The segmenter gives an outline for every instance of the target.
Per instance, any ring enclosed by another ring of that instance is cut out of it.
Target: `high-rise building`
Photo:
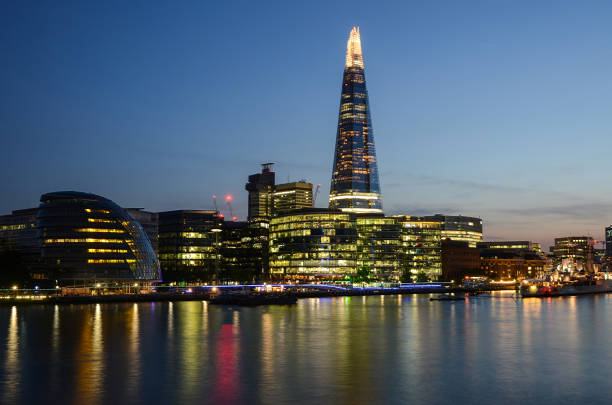
[[[262,164],[262,173],[257,173],[249,176],[245,188],[248,192],[248,221],[263,219],[267,219],[271,218],[273,205],[272,198],[272,194],[274,190],[275,182],[275,172],[271,170],[273,163]]]
[[[272,193],[273,209],[274,215],[279,214],[302,208],[309,208],[313,206],[313,184],[303,181],[276,185]]]
[[[369,106],[359,28],[353,27],[348,38],[345,67],[343,76],[335,152],[329,202],[329,208],[356,213],[382,213],[382,206],[372,125]]]
[[[439,214],[423,217],[427,220],[441,222],[441,238],[456,241],[463,241],[468,242],[469,247],[475,248],[479,242],[482,242],[483,234],[482,220],[480,218],[461,216],[450,216]]]
[[[555,269],[562,271],[569,272],[579,271],[594,272],[593,259],[594,241],[592,237],[586,236],[578,236],[576,237],[569,237],[555,238],[554,252],[555,262],[554,260]]]
[[[610,258],[612,258],[612,225],[605,228],[605,255]]]

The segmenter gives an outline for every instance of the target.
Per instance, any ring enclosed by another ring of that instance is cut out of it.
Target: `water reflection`
[[[3,385],[2,403],[8,403],[15,402],[20,388],[20,380],[19,345],[18,314],[16,306],[12,306],[10,310],[10,315],[8,327],[8,333],[5,348],[5,358],[3,374],[4,378]]]
[[[75,393],[76,403],[82,403],[93,404],[100,403],[102,398],[104,377],[104,343],[102,321],[102,313],[101,304],[95,304],[92,318],[88,317],[82,324],[81,339],[76,358],[76,370]],[[84,315],[88,312],[91,307],[83,307]]]
[[[197,302],[64,306],[0,307],[0,351],[0,400],[2,404],[48,402],[52,395],[54,402],[93,404],[100,403],[301,403],[307,398],[320,403],[471,403],[478,397],[493,403],[562,402],[570,397],[575,401],[601,402],[602,388],[612,376],[609,366],[612,356],[606,345],[612,338],[612,296],[514,300],[511,295],[496,294],[491,297],[470,297],[466,302],[430,302],[427,296],[346,297],[302,300],[293,307],[224,308]]]

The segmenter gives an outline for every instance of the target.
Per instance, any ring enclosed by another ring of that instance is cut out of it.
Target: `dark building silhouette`
[[[159,225],[158,246],[160,264],[165,277],[165,281],[195,281],[210,282],[216,280],[220,272],[220,249],[222,238],[221,234],[223,225],[223,220],[216,210],[176,210],[176,211],[159,212]]]
[[[219,277],[220,281],[260,282],[268,279],[268,227],[266,222],[251,222],[225,221],[223,225],[223,231],[221,234],[220,251],[221,259],[221,269]]]
[[[369,107],[359,29],[354,27],[351,31],[347,45],[346,61],[343,77],[337,133],[329,201],[329,208],[358,213],[382,213],[382,206],[372,126]]]
[[[612,258],[612,225],[605,228],[605,254],[608,258]]]
[[[464,241],[456,241],[448,239],[444,239],[441,243],[441,253],[442,271],[443,279],[447,281],[458,281],[462,279],[466,276],[475,276],[483,274],[480,268],[480,250],[474,247],[470,247],[468,242]]]
[[[49,193],[42,195],[37,218],[37,226],[41,240],[41,257],[46,269],[53,278],[62,281],[99,282],[130,282],[134,281],[151,282],[161,281],[161,273],[159,263],[149,240],[142,227],[122,208],[110,200],[97,195],[71,191]]]
[[[22,270],[12,269],[6,269],[8,272],[21,271],[25,272],[25,278],[31,278],[35,280],[48,278],[45,270],[41,267],[40,252],[40,241],[36,226],[38,208],[31,208],[12,211],[12,214],[0,216],[0,250],[13,252],[19,256],[17,260]],[[0,263],[0,267],[5,266],[14,266],[14,263]]]
[[[275,172],[271,170],[273,163],[262,164],[262,172],[248,176],[248,182],[245,186],[246,191],[248,191],[248,221],[266,219],[271,218],[273,205],[272,200],[272,194],[274,190],[275,182]]]

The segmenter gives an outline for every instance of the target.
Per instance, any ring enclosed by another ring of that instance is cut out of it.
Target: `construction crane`
[[[219,211],[217,203],[217,196],[215,195],[212,196],[215,211],[216,211],[219,218],[223,218],[224,217],[223,214]]]
[[[232,197],[230,194],[226,195],[226,202],[230,212],[230,214],[232,221],[236,221],[237,219],[237,217],[233,215],[233,210],[231,205]]]
[[[315,192],[313,197],[313,201],[312,206],[315,207],[316,200],[320,190],[321,186],[321,184],[317,184]]]

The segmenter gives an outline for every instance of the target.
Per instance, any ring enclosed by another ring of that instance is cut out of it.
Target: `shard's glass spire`
[[[355,27],[351,30],[347,46],[346,62],[343,78],[333,171],[330,192],[329,207],[359,213],[382,213],[382,207],[372,127],[367,94],[359,28]]]

